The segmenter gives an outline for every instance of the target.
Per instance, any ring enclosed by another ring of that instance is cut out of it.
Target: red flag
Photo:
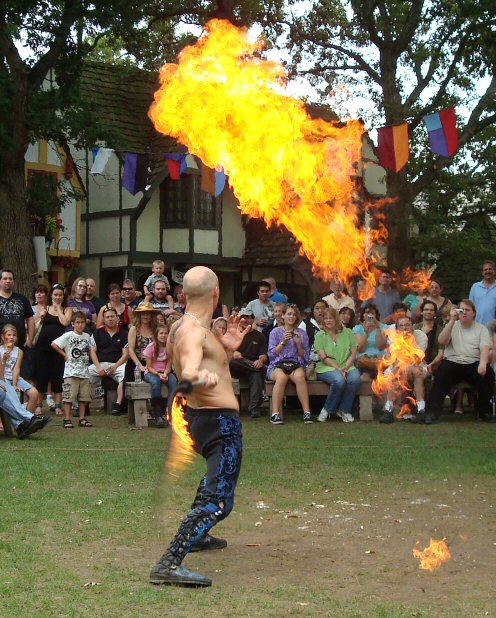
[[[382,166],[392,171],[397,172],[403,168],[408,161],[409,157],[408,128],[407,122],[396,125],[383,127],[378,129],[378,149],[379,161]]]
[[[180,161],[176,161],[171,159],[166,159],[170,177],[173,180],[179,180],[180,178],[180,169],[181,165]]]

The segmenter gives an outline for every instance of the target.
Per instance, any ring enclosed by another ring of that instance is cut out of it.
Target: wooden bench
[[[370,382],[362,382],[358,393],[360,401],[360,420],[365,421],[373,421],[372,408],[372,397],[373,393]],[[307,380],[307,385],[309,396],[327,396],[329,389],[329,385],[323,381],[315,380]],[[272,381],[266,381],[265,386],[265,390],[266,394],[269,398],[269,415],[272,414],[272,395],[274,384]],[[297,396],[296,389],[294,382],[288,381],[285,391],[285,396]]]
[[[3,433],[5,437],[10,437],[8,438],[14,437],[14,430],[11,424],[9,416],[0,408],[0,419],[4,428]]]
[[[151,396],[151,385],[144,381],[139,383],[133,382],[125,382],[125,395],[128,402],[128,422],[140,428],[148,426],[148,408],[147,403]],[[162,384],[161,389],[161,396],[166,399],[168,395],[168,388],[166,384]]]

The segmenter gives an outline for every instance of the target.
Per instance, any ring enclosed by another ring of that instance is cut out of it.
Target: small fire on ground
[[[451,555],[448,547],[446,543],[446,538],[439,540],[435,540],[431,538],[429,546],[422,551],[415,548],[413,548],[413,556],[420,559],[420,563],[419,567],[424,570],[432,571],[451,558]]]

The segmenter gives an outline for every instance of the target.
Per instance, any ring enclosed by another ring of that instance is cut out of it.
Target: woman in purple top
[[[80,311],[85,314],[87,321],[85,330],[89,335],[93,332],[96,319],[96,314],[94,306],[92,302],[85,299],[87,288],[86,280],[82,277],[77,277],[72,285],[70,297],[68,301],[68,306],[73,308],[74,311]],[[67,331],[73,330],[71,323],[66,330]]]
[[[270,420],[272,424],[283,424],[282,409],[282,403],[287,383],[290,379],[295,385],[298,397],[303,409],[303,419],[305,423],[312,423],[310,412],[309,398],[306,380],[305,369],[309,361],[309,345],[307,333],[295,325],[301,322],[300,313],[296,305],[288,304],[283,314],[284,326],[274,328],[270,334],[268,349],[269,365],[267,371],[268,378],[275,382],[272,394],[272,412]]]

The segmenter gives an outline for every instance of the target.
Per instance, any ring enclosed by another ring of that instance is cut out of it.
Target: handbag
[[[375,356],[362,355],[358,357],[356,364],[357,367],[361,369],[377,369],[379,361],[379,357]]]
[[[292,361],[278,361],[280,362],[276,363],[275,367],[281,369],[285,374],[289,375],[294,371],[301,366],[298,362]]]

